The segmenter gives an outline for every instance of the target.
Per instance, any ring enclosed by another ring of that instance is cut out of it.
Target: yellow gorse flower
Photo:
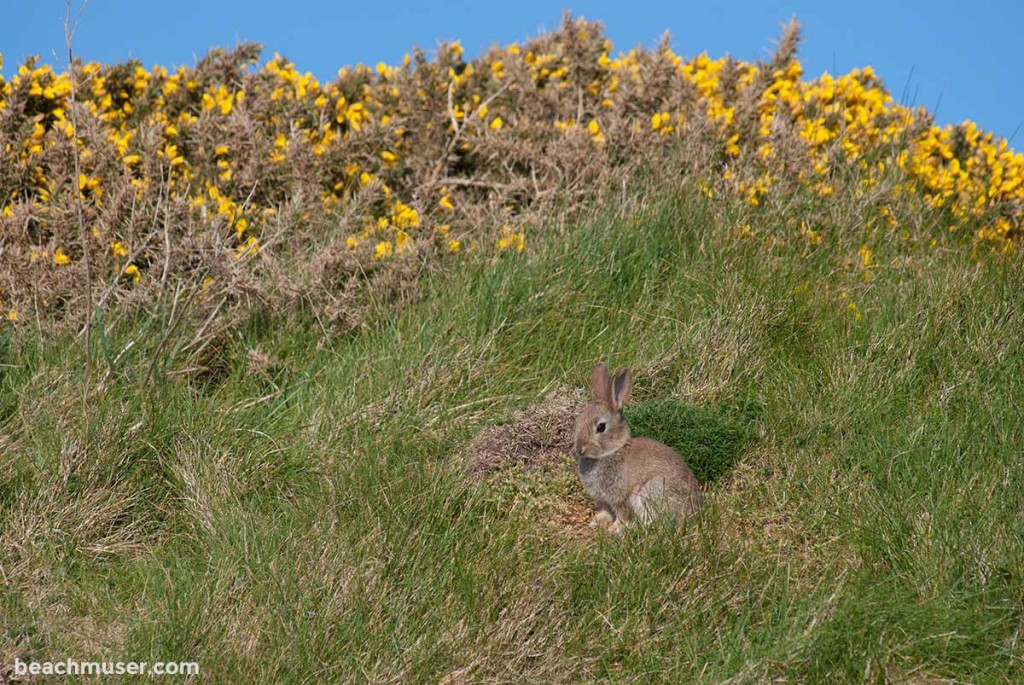
[[[502,225],[501,234],[497,243],[498,249],[502,251],[510,249],[514,249],[517,252],[523,252],[525,248],[525,234],[521,231],[515,231],[507,225]]]
[[[858,253],[860,258],[860,267],[866,269],[872,265],[873,257],[873,251],[866,245],[862,245],[859,249]]]

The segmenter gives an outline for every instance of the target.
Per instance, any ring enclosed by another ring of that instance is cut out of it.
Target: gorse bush
[[[970,122],[939,128],[926,111],[897,104],[870,67],[807,81],[797,57],[798,24],[788,25],[770,62],[676,56],[666,40],[653,49],[615,55],[599,24],[566,16],[559,29],[521,44],[496,46],[468,62],[459,42],[441,44],[431,59],[416,49],[399,64],[340,68],[335,80],[325,84],[277,54],[262,63],[258,45],[213,50],[193,67],[145,69],[137,60],[113,65],[79,62],[63,74],[30,58],[0,88],[0,310],[10,322],[82,322],[83,253],[88,248],[98,304],[120,302],[125,311],[149,307],[170,291],[182,288],[197,311],[245,312],[255,303],[313,306],[329,322],[346,330],[360,324],[365,293],[373,288],[382,300],[403,293],[425,259],[477,249],[511,252],[527,250],[538,219],[554,206],[572,208],[644,166],[694,178],[708,196],[738,193],[751,211],[732,227],[742,239],[820,243],[831,227],[803,219],[783,232],[760,230],[759,212],[787,211],[795,187],[815,198],[854,197],[866,220],[863,247],[854,258],[870,273],[872,231],[899,233],[908,241],[1014,251],[1024,217],[1024,157]],[[88,246],[79,241],[77,203],[81,202]]]

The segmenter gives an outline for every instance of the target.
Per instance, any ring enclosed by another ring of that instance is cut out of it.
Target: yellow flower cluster
[[[773,74],[774,81],[760,104],[760,134],[765,140],[759,147],[759,153],[771,147],[772,123],[779,110],[784,108],[791,119],[800,123],[799,136],[807,142],[814,175],[827,179],[838,165],[856,164],[864,174],[860,184],[871,189],[886,169],[895,166],[905,173],[909,187],[934,208],[947,208],[955,219],[951,231],[964,225],[966,219],[990,219],[978,229],[978,237],[998,242],[1010,248],[1011,229],[1020,232],[1024,197],[1024,156],[1009,149],[1007,142],[981,130],[970,120],[958,126],[924,126],[914,130],[915,123],[928,118],[926,113],[895,104],[871,68],[857,69],[836,79],[826,73],[813,83],[801,83],[799,65],[795,61],[785,72]],[[826,196],[833,190],[826,179],[811,185]],[[897,196],[906,189],[896,184],[893,191]]]
[[[505,250],[509,249],[522,253],[525,249],[525,234],[521,231],[516,232],[507,225],[503,225],[501,231],[501,236],[497,243],[498,250]]]

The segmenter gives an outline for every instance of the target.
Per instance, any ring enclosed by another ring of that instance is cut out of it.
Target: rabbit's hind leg
[[[666,493],[663,477],[655,477],[647,481],[628,498],[627,502],[635,517],[642,525],[650,522],[660,510],[665,507]]]

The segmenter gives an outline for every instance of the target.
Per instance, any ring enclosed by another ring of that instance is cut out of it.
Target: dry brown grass
[[[484,429],[472,440],[465,450],[462,457],[471,477],[480,480],[490,473],[511,466],[520,465],[530,468],[543,468],[559,461],[561,456],[571,455],[573,448],[573,433],[575,417],[587,400],[582,390],[562,386],[554,389],[540,402],[518,413],[509,422]]]

